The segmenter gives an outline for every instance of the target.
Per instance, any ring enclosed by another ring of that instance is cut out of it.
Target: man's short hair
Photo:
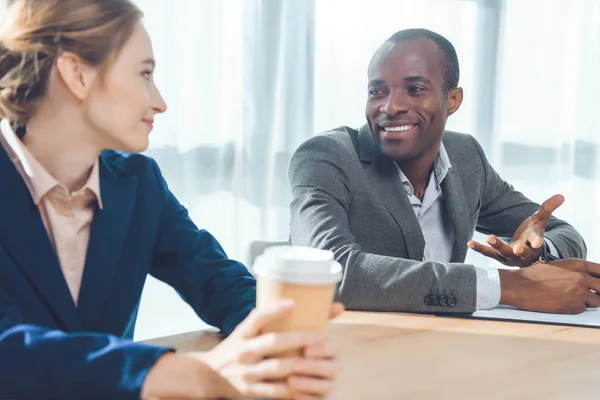
[[[396,43],[414,39],[425,38],[429,39],[435,42],[444,54],[443,62],[444,90],[446,94],[451,90],[458,87],[460,72],[458,58],[454,46],[444,37],[432,31],[425,29],[407,29],[396,32],[388,40],[389,42]]]

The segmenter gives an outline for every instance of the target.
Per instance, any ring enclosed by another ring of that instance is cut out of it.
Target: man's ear
[[[84,62],[80,57],[73,53],[69,52],[65,52],[59,56],[56,62],[56,66],[58,74],[64,84],[75,97],[81,101],[86,98],[98,75],[98,69]]]
[[[455,113],[460,107],[462,103],[463,99],[463,89],[459,87],[460,88],[453,89],[448,93],[447,98],[447,117]]]

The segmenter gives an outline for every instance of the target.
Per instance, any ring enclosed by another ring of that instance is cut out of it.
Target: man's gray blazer
[[[421,229],[392,160],[383,156],[367,124],[359,130],[342,127],[311,138],[302,144],[292,157],[289,170],[289,177],[293,198],[291,205],[291,244],[332,250],[344,269],[344,276],[337,293],[337,299],[353,310],[430,312],[473,312],[476,307],[476,274],[473,266],[464,264],[468,243],[475,231],[510,238],[523,221],[540,207],[504,181],[489,164],[480,146],[472,136],[446,131],[443,139],[452,167],[442,184],[445,208],[454,227],[456,240],[450,263],[423,262],[424,240]],[[586,248],[582,237],[566,222],[552,218],[545,235],[559,250],[561,258],[585,258]],[[454,297],[456,304],[453,308],[430,304],[426,297],[438,291]]]

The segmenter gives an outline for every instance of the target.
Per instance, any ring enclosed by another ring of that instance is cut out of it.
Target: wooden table
[[[342,348],[340,360],[342,368],[335,391],[331,398],[336,400],[423,399],[545,399],[600,399],[600,329],[534,324],[514,323],[405,314],[347,312],[330,324],[330,335]],[[195,332],[148,341],[148,343],[172,346],[180,350],[208,350],[220,341],[215,333]]]

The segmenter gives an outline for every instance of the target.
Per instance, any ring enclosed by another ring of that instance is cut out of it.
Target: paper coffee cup
[[[313,332],[325,332],[337,283],[341,280],[342,274],[341,264],[335,261],[333,253],[329,251],[299,246],[275,246],[266,249],[264,253],[256,259],[254,271],[257,278],[257,308],[262,308],[271,306],[285,299],[291,299],[295,302],[293,309],[287,316],[268,325],[263,331],[268,332],[300,331]]]

